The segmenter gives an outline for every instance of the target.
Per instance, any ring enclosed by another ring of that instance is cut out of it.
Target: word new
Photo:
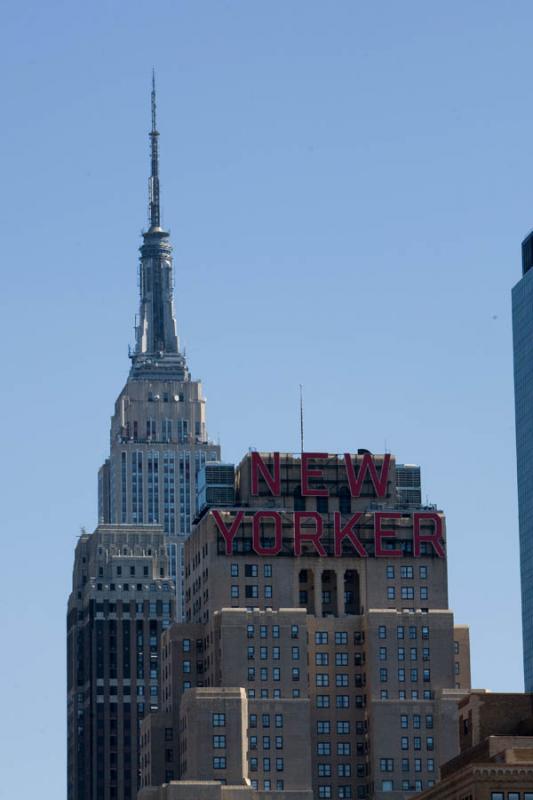
[[[379,475],[371,453],[364,453],[357,475],[350,453],[345,453],[344,458],[346,476],[351,496],[359,498],[367,473],[371,481],[377,497],[385,497],[387,493],[388,478],[390,462],[390,455],[385,453]],[[261,477],[273,496],[281,496],[281,482],[280,453],[275,451],[272,455],[273,461],[273,471],[271,472],[259,453],[254,450],[251,454],[250,466],[251,472],[251,493],[255,496],[259,495],[259,478]],[[310,465],[310,461],[324,460],[328,459],[328,454],[315,452],[309,453],[305,452],[301,454],[301,496],[318,496],[327,497],[329,493],[327,488],[319,488],[310,484],[310,480],[317,481],[323,480],[323,474],[321,469]]]

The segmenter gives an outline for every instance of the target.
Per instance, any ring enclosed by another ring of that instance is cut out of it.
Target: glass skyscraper
[[[514,365],[516,432],[519,523],[523,644],[524,652],[524,678],[526,691],[533,691],[533,230],[522,243],[522,278],[514,287],[512,293]]]

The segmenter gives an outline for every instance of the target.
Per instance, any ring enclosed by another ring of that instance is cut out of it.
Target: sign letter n
[[[251,493],[255,496],[259,495],[259,477],[260,475],[273,496],[281,496],[281,491],[280,454],[276,452],[272,454],[273,460],[273,473],[270,472],[260,453],[256,451],[252,451],[251,456]]]

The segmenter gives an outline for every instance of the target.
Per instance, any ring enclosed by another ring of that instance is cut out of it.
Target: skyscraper
[[[68,800],[130,800],[136,796],[139,776],[138,749],[139,724],[146,712],[158,710],[160,699],[160,636],[173,620],[182,616],[183,584],[183,549],[196,510],[197,476],[206,462],[220,459],[220,448],[208,441],[201,382],[191,380],[184,354],[180,350],[173,305],[173,268],[169,233],[160,226],[159,161],[155,85],[152,85],[151,168],[149,182],[149,224],[140,249],[140,308],[129,377],[116,402],[111,424],[110,454],[98,474],[98,528],[91,534],[83,533],[77,544],[67,619],[68,762]]]
[[[522,277],[512,290],[514,367],[517,468],[521,582],[524,673],[525,691],[533,691],[533,231],[522,242]]]
[[[205,463],[220,458],[220,448],[208,440],[201,382],[191,380],[185,357],[180,349],[173,303],[173,275],[172,250],[168,232],[160,226],[159,135],[156,124],[156,96],[154,83],[151,96],[152,126],[150,133],[151,171],[149,182],[149,226],[140,249],[140,307],[136,325],[136,343],[130,357],[132,362],[129,377],[116,402],[111,424],[110,455],[98,473],[99,519],[100,523],[129,524],[159,523],[163,527],[169,551],[170,571],[177,584],[177,616],[182,616],[183,544],[190,532],[196,504],[196,485],[198,473]]]
[[[332,800],[398,800],[434,785],[440,765],[458,752],[457,700],[470,688],[468,628],[456,625],[448,604],[445,517],[435,506],[407,505],[398,488],[395,459],[391,454],[375,455],[363,450],[356,454],[310,454],[248,453],[236,469],[234,506],[204,505],[185,546],[186,576],[185,582],[186,622],[173,624],[162,634],[160,708],[143,719],[141,730],[141,800],[187,800],[191,797],[224,798],[213,782],[253,789],[251,800],[294,793]],[[248,715],[248,725],[241,728],[222,718],[225,692],[246,690],[240,709]],[[211,702],[212,718],[204,712]]]

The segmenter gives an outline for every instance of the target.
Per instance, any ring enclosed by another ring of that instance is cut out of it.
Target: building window
[[[218,756],[213,758],[213,768],[216,769],[225,769],[226,767],[226,757],[224,756]]]
[[[414,599],[414,587],[412,586],[402,586],[401,589],[401,599]]]
[[[390,600],[395,600],[395,588],[394,586],[390,586],[388,587],[387,588],[387,599]],[[403,586],[402,588],[402,593],[403,591]]]
[[[380,676],[380,682],[387,682],[388,680],[388,672],[386,668],[380,668],[379,672]]]
[[[331,746],[330,742],[326,741],[322,742],[318,741],[317,744],[317,755],[327,756],[331,756]]]
[[[342,720],[336,722],[336,728],[337,734],[350,734],[350,723],[351,722]]]
[[[348,708],[349,706],[349,695],[336,695],[336,708]]]
[[[338,666],[347,666],[348,664],[348,653],[336,653],[335,656],[335,665]]]
[[[215,727],[225,727],[225,713],[213,713],[212,716],[212,726]]]
[[[225,749],[226,745],[226,736],[224,735],[214,735],[213,738],[213,748],[216,749]]]
[[[386,792],[393,791],[394,786],[394,782],[391,780],[383,780],[381,784],[381,788],[383,792]]]
[[[257,577],[258,575],[258,565],[256,564],[245,564],[245,577]]]
[[[329,708],[330,706],[330,696],[328,695],[323,695],[320,694],[316,695],[316,708]]]
[[[382,625],[381,624],[378,628],[378,638],[381,639],[386,639],[387,637],[387,633],[386,626]]]
[[[428,575],[428,570],[427,566],[420,566],[419,569],[419,577],[422,579],[427,579]]]
[[[318,763],[317,768],[317,772],[319,777],[330,777],[331,775],[331,765],[328,763]]]
[[[239,575],[239,565],[236,563],[232,563],[230,569],[231,573],[231,577],[238,577]]]
[[[263,567],[263,574],[265,578],[269,578],[272,577],[272,565],[270,564],[264,564]]]
[[[316,632],[315,633],[315,644],[320,644],[318,645],[327,644],[328,642],[328,633],[324,631],[318,631]]]
[[[394,758],[380,758],[380,771],[385,772],[394,772]]]
[[[408,750],[409,748],[409,740],[407,736],[402,736],[401,739],[401,749],[404,750]]]
[[[400,574],[402,579],[412,579],[414,574],[413,566],[401,566],[400,570]]]

